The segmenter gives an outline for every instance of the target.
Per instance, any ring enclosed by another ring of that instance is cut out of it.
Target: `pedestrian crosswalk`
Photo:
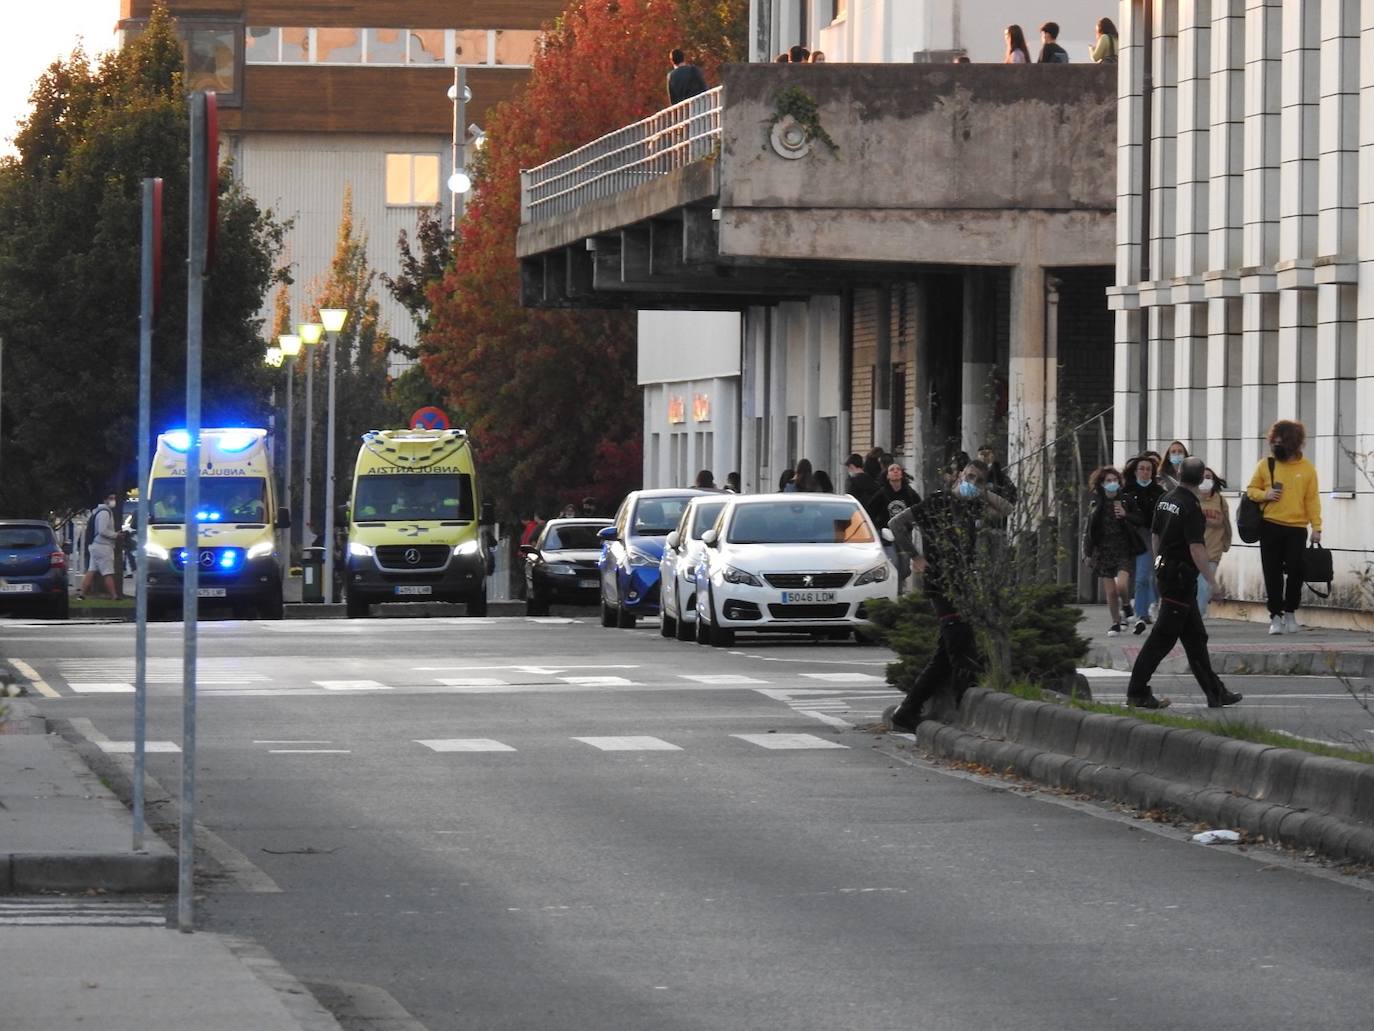
[[[90,926],[161,927],[167,924],[167,908],[165,903],[140,899],[94,898],[88,897],[76,898],[41,896],[0,897],[0,926]]]
[[[539,737],[526,741],[506,741],[489,738],[432,738],[407,741],[370,739],[359,743],[360,748],[346,747],[350,742],[320,739],[294,741],[272,740],[254,740],[250,743],[227,741],[202,741],[201,748],[250,748],[272,756],[351,755],[357,752],[391,751],[398,747],[419,746],[433,753],[505,753],[549,751],[571,743],[602,752],[675,752],[712,750],[738,741],[769,751],[849,748],[834,739],[807,733],[768,732],[707,735],[693,735],[682,743],[664,737],[649,735],[575,736],[551,739]],[[102,740],[97,743],[106,753],[127,754],[133,751],[133,742]],[[149,740],[146,744],[148,753],[177,753],[181,751],[174,742]]]

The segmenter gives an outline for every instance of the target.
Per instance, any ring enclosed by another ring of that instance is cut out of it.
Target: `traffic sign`
[[[413,413],[410,422],[410,429],[445,430],[450,428],[448,417],[442,409],[432,406],[425,406]]]

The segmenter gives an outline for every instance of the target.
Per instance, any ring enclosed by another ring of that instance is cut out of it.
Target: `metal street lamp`
[[[465,81],[465,68],[455,63],[453,84],[446,93],[453,104],[451,171],[447,184],[452,196],[450,229],[455,236],[462,196],[471,190],[471,179],[464,169],[460,128],[465,123],[466,105],[472,98],[472,94]]]
[[[306,376],[304,434],[304,452],[303,459],[304,477],[301,524],[302,528],[302,547],[309,547],[314,543],[309,534],[311,529],[313,470],[312,452],[313,436],[313,382],[314,356],[308,352]],[[319,322],[302,323],[297,330],[303,344],[309,347],[319,344],[324,334],[324,327]]]
[[[334,604],[334,559],[335,483],[336,341],[347,320],[348,311],[341,308],[319,309],[320,320],[327,335],[329,360],[328,379],[328,404],[326,454],[325,551],[324,587],[326,604]]]
[[[287,390],[286,411],[285,459],[283,473],[283,491],[282,506],[285,511],[290,512],[292,505],[293,473],[293,455],[294,445],[293,438],[294,364],[303,344],[299,334],[283,334],[278,337],[278,344],[286,361],[288,384]],[[294,531],[288,530],[287,564],[289,568],[292,549],[291,544]]]

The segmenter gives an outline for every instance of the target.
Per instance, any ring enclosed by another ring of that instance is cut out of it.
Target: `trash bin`
[[[307,547],[302,550],[302,602],[320,604],[324,603],[324,587],[323,583],[325,552],[324,547]]]

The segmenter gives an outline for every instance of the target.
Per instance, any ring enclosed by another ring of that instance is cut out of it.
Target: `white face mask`
[[[1202,480],[1199,486],[1202,493],[1210,495],[1214,488],[1216,482],[1212,479],[1209,478]]]

